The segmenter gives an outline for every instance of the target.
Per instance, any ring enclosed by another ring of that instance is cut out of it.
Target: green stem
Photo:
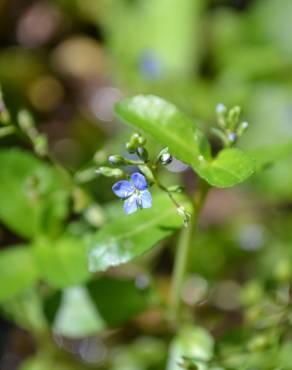
[[[175,261],[172,279],[171,295],[170,308],[171,317],[176,321],[178,320],[180,315],[181,301],[181,291],[184,279],[186,275],[191,247],[192,247],[193,238],[196,230],[200,211],[203,205],[207,195],[209,189],[209,185],[204,181],[200,181],[198,189],[193,199],[193,212],[191,218],[187,227],[182,229],[179,239],[175,259]]]

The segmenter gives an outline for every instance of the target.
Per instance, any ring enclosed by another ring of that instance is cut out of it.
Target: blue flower
[[[124,213],[129,214],[136,212],[140,208],[152,208],[152,198],[150,192],[147,190],[148,186],[147,182],[144,176],[137,172],[131,175],[131,181],[123,180],[119,181],[113,185],[112,189],[115,195],[124,200],[125,200],[124,205]]]

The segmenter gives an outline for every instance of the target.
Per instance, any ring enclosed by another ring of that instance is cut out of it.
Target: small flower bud
[[[228,139],[230,143],[235,143],[237,139],[237,134],[233,132],[230,132],[228,135]]]
[[[94,167],[90,167],[83,170],[78,171],[74,176],[75,181],[78,183],[86,183],[91,181],[96,178],[96,168]]]
[[[247,121],[243,121],[245,122],[241,122],[238,127],[237,132],[237,134],[239,137],[242,136],[243,133],[248,129],[249,125]]]
[[[141,144],[140,143],[142,139],[141,135],[137,133],[134,133],[130,138],[129,142],[126,144],[126,148],[129,152],[130,153],[135,153],[137,149]]]
[[[170,164],[172,162],[173,158],[169,152],[168,149],[168,147],[165,148],[159,153],[158,158],[161,164],[162,163],[164,165]]]
[[[34,121],[31,115],[28,111],[24,110],[21,110],[18,114],[18,121],[19,125],[24,132],[27,133],[30,129],[34,127]]]
[[[137,150],[137,154],[140,158],[146,162],[147,161],[149,157],[148,152],[144,147],[138,147]]]
[[[218,103],[220,104],[217,104],[216,109],[217,118],[219,127],[224,128],[226,127],[226,122],[227,110],[226,106],[222,103]]]
[[[169,164],[171,163],[173,158],[172,157],[170,154],[171,153],[165,153],[163,154],[162,154],[160,158],[160,162],[165,165]]]
[[[241,108],[238,106],[234,106],[234,107],[230,109],[228,116],[228,121],[230,130],[231,129],[235,129],[238,123],[240,116],[241,112]]]
[[[126,145],[126,150],[130,153],[135,153],[136,151],[136,146],[132,145],[132,144],[131,142],[127,142]]]
[[[124,158],[120,155],[112,155],[108,157],[108,162],[109,160],[110,164],[115,165],[124,165],[126,163]]]
[[[154,176],[150,168],[146,165],[138,165],[139,169],[144,176],[146,177],[147,181],[150,185],[154,183],[155,181]]]
[[[118,178],[124,176],[124,172],[121,170],[117,168],[113,168],[107,167],[102,166],[104,167],[99,167],[96,171],[96,173],[107,177],[113,177]]]
[[[146,143],[146,138],[142,136],[139,136],[138,141],[140,146],[144,146]]]

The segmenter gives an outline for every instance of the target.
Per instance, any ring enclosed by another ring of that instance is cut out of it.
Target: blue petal
[[[134,194],[128,198],[124,203],[124,212],[127,214],[131,214],[137,211],[138,207],[138,196],[135,194]]]
[[[131,178],[133,182],[135,187],[139,190],[145,190],[148,186],[147,182],[144,176],[141,174],[137,172],[131,175]]]
[[[147,190],[143,190],[145,191],[141,191],[139,195],[139,204],[141,208],[151,208],[152,206],[152,198],[151,193]]]
[[[116,196],[117,195],[120,198],[124,199],[127,198],[132,195],[135,189],[133,185],[128,181],[124,180],[120,180],[122,181],[119,181],[113,185],[112,190]]]

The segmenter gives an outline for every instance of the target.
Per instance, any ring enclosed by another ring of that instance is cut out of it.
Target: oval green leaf
[[[223,188],[229,187],[242,182],[253,174],[255,166],[254,160],[238,148],[231,148],[220,151],[216,158],[211,161],[204,164],[202,161],[200,172],[201,176],[213,186]]]
[[[158,242],[174,232],[182,226],[182,219],[177,213],[176,208],[165,194],[160,194],[157,196],[153,196],[153,207],[149,209],[143,209],[131,215],[125,215],[110,222],[95,234],[88,237],[87,242],[89,250],[88,257],[89,270],[92,272],[103,271],[110,267],[125,263],[146,252]]]

